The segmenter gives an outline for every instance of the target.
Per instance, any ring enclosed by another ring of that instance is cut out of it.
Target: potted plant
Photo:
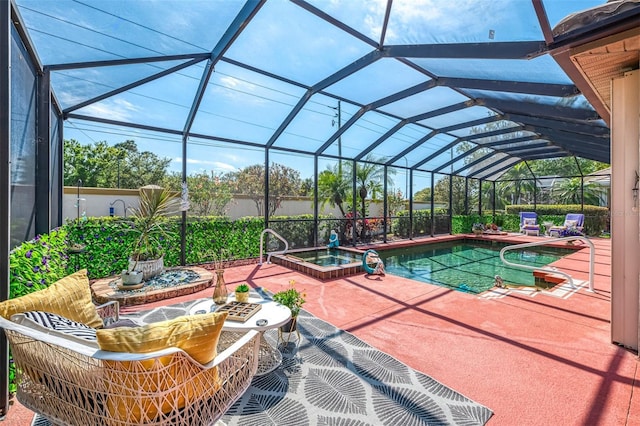
[[[136,233],[136,237],[133,243],[129,260],[129,269],[122,273],[123,284],[131,280],[146,280],[164,271],[163,253],[160,243],[161,237],[168,237],[169,233],[164,229],[163,224],[167,216],[178,211],[178,199],[169,189],[157,187],[149,190],[144,188],[140,190],[140,207],[134,209],[131,216],[133,226],[130,232]]]
[[[472,226],[472,230],[474,234],[478,235],[482,234],[485,229],[484,225],[481,223],[474,223]]]
[[[299,292],[295,287],[295,280],[289,280],[289,288],[278,292],[274,294],[273,299],[276,302],[288,307],[290,309],[292,318],[288,323],[280,327],[283,332],[290,332],[296,330],[297,326],[297,316],[298,316],[302,306],[305,302],[306,294]]]
[[[235,291],[235,295],[236,301],[240,302],[241,303],[248,303],[249,299],[249,293],[250,287],[246,284],[241,284],[236,287]]]

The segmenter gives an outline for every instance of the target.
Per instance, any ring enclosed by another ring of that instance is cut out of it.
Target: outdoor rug
[[[283,337],[290,337],[289,343],[280,343],[279,347],[283,355],[283,363],[277,370],[260,377],[255,377],[250,388],[229,410],[220,423],[230,426],[254,426],[350,425],[359,426],[400,425],[404,426],[433,425],[484,425],[492,415],[492,411],[422,373],[412,369],[391,356],[374,348],[356,337],[302,310],[298,319],[299,339],[295,333]],[[185,313],[199,300],[140,313],[140,322],[152,322],[176,317]],[[276,329],[265,333],[266,339],[276,346],[278,338]],[[37,426],[44,426],[48,423],[37,422]]]

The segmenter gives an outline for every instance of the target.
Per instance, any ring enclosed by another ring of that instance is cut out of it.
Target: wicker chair
[[[213,425],[247,389],[257,369],[259,335],[255,330],[242,334],[223,331],[220,336],[217,355],[209,364],[201,365],[180,349],[174,347],[143,354],[106,352],[84,344],[63,339],[0,317],[0,324],[8,338],[15,366],[18,386],[17,397],[22,404],[57,425],[119,425],[139,424],[150,425]],[[139,417],[132,421],[130,411],[136,411]]]

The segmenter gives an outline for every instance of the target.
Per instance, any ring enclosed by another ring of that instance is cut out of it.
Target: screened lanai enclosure
[[[631,1],[610,2],[608,11],[603,0],[473,0],[462,2],[426,0],[305,0],[177,1],[0,0],[0,203],[0,273],[8,283],[10,248],[63,224],[63,141],[119,143],[133,139],[141,149],[171,160],[170,166],[183,180],[203,170],[221,174],[255,167],[250,183],[235,189],[252,198],[257,209],[245,212],[287,237],[292,225],[304,229],[306,246],[326,244],[331,229],[338,229],[344,245],[387,239],[390,232],[403,239],[451,232],[453,215],[491,213],[515,204],[531,208],[560,202],[557,187],[572,196],[570,203],[607,205],[605,177],[592,175],[592,162],[610,163],[610,116],[601,103],[593,107],[579,89],[586,78],[572,66],[566,46],[593,33],[604,37],[611,27],[637,28],[638,2]],[[306,185],[307,215],[291,219],[283,210],[283,172],[292,172]],[[591,19],[574,22],[572,14],[592,8]],[[546,174],[545,162],[562,164],[562,173]],[[182,212],[183,225],[195,214],[187,209]],[[7,284],[0,287],[0,301],[8,298]]]

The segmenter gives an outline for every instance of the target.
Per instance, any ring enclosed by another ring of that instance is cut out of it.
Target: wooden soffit
[[[640,28],[635,28],[630,30],[579,46],[570,49],[569,54],[574,65],[589,84],[600,102],[610,115],[611,109],[611,100],[610,85],[612,79],[620,77],[626,72],[638,68],[640,63]]]

